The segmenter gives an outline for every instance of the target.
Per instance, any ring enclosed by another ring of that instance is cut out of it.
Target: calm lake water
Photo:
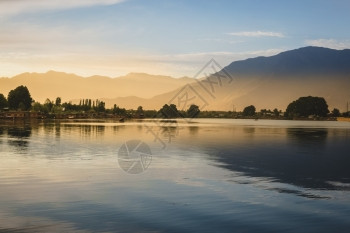
[[[189,122],[185,120],[162,122],[149,120],[120,123],[99,121],[53,122],[26,123],[0,122],[0,232],[202,232],[350,232],[350,122],[332,122],[296,121],[196,119]]]

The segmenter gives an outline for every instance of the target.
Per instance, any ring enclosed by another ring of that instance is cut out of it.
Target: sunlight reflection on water
[[[136,231],[227,232],[237,231],[254,232],[288,231],[293,232],[330,232],[337,226],[337,232],[346,232],[350,227],[348,220],[350,216],[350,158],[347,153],[350,148],[350,124],[346,122],[257,121],[251,120],[196,119],[191,122],[178,120],[176,127],[162,127],[156,132],[166,143],[165,149],[146,128],[155,124],[149,120],[122,123],[114,122],[70,122],[12,123],[0,124],[0,231],[77,231],[132,232]],[[152,161],[147,170],[140,174],[128,174],[118,166],[118,150],[127,140],[139,140],[146,143],[152,149]],[[171,141],[167,140],[168,135],[174,135]]]

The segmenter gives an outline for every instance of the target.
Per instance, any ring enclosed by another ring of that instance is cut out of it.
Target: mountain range
[[[164,104],[174,103],[181,109],[192,103],[199,105],[203,110],[242,110],[245,106],[253,104],[259,110],[264,108],[269,109],[277,108],[284,111],[290,102],[302,96],[320,96],[325,98],[331,108],[338,108],[345,112],[347,101],[350,101],[350,49],[338,50],[319,47],[305,47],[288,51],[269,57],[258,57],[234,62],[223,68],[212,59],[194,78],[173,78],[168,76],[152,75],[140,73],[131,73],[125,76],[114,78],[95,76],[85,78],[72,74],[50,71],[44,74],[34,73],[26,73],[10,78],[0,78],[0,93],[6,94],[12,89],[19,85],[26,85],[35,100],[42,102],[47,98],[53,99],[59,96],[65,101],[72,100],[76,102],[81,98],[102,99],[108,107],[116,104],[122,107],[135,109],[140,105],[147,109],[158,109]]]
[[[25,73],[9,78],[0,78],[0,93],[6,94],[12,89],[20,85],[24,85],[27,86],[34,100],[41,102],[43,102],[48,98],[52,100],[59,96],[65,101],[87,98],[96,99],[122,97],[134,95],[141,98],[150,98],[158,94],[168,92],[194,81],[193,79],[185,77],[176,79],[169,76],[153,75],[142,73],[130,73],[127,75],[115,78],[97,75],[89,77],[82,77],[74,74],[70,74],[62,72],[49,71],[45,73]]]

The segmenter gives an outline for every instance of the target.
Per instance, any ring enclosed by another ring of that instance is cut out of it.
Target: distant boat
[[[119,122],[124,122],[125,120],[125,118],[121,118],[120,120],[119,118]]]

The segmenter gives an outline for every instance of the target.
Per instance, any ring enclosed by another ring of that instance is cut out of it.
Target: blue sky
[[[86,76],[98,74],[114,77],[132,72],[141,72],[170,75],[175,77],[192,76],[212,57],[224,67],[233,61],[258,56],[269,56],[287,50],[312,45],[339,49],[350,48],[350,1],[248,1],[144,0],[29,0],[0,0],[0,76],[12,76],[22,72],[44,72],[48,70],[56,70],[75,73]]]

